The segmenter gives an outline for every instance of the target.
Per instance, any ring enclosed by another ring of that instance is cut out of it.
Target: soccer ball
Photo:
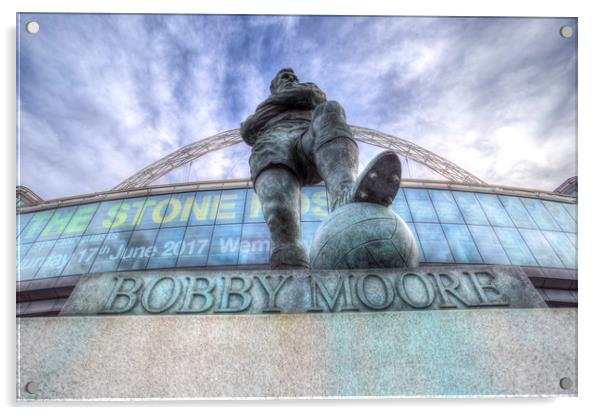
[[[341,207],[328,216],[317,229],[310,250],[310,264],[313,269],[358,269],[381,268],[405,268],[418,266],[418,249],[412,234],[405,222],[390,208],[371,203],[351,203]]]

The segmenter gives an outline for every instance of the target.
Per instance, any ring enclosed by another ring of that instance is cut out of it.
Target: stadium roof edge
[[[67,206],[71,206],[108,200],[154,195],[212,190],[222,190],[253,187],[250,179],[229,179],[227,180],[193,182],[163,185],[151,185],[133,189],[123,190],[111,190],[48,200],[40,200],[39,204],[17,207],[17,213],[23,213]],[[570,203],[577,203],[577,198],[556,192],[507,186],[485,184],[463,183],[423,179],[403,179],[400,187],[479,192],[533,198]]]

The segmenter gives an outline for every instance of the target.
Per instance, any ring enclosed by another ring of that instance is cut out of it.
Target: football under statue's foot
[[[387,207],[391,205],[399,189],[401,178],[401,164],[397,155],[391,151],[386,151],[377,155],[368,165],[356,180],[350,191],[337,201],[333,207],[335,209],[349,203],[375,203]]]

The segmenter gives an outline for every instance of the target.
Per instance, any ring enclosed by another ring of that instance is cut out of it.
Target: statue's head
[[[270,87],[270,91],[273,95],[277,90],[282,89],[299,82],[299,81],[292,68],[284,68],[279,71],[271,82]]]

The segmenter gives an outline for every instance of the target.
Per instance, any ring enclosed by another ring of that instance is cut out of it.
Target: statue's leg
[[[354,185],[357,175],[359,163],[359,156],[358,147],[353,138],[352,132],[348,126],[343,108],[335,101],[328,101],[318,106],[314,111],[309,139],[310,148],[306,148],[306,152],[313,155],[313,161],[320,176],[325,182],[329,197],[329,202],[331,211],[342,205],[347,203],[351,190]]]
[[[358,150],[351,131],[347,123],[343,108],[336,101],[328,101],[316,107],[313,115],[310,132],[305,138],[304,149],[305,153],[309,154],[317,168],[319,174],[326,184],[329,196],[331,211],[350,202],[367,202],[390,206],[398,191],[401,178],[401,164],[396,154],[390,151],[384,152],[376,156],[361,174],[357,178],[357,173],[359,161]],[[308,145],[312,147],[308,152]]]
[[[270,232],[272,248],[270,261],[272,268],[309,268],[309,262],[307,254],[301,241],[300,232],[299,193],[299,183],[296,177],[287,167],[269,167],[260,173],[255,182],[255,188],[261,203],[264,216]]]

